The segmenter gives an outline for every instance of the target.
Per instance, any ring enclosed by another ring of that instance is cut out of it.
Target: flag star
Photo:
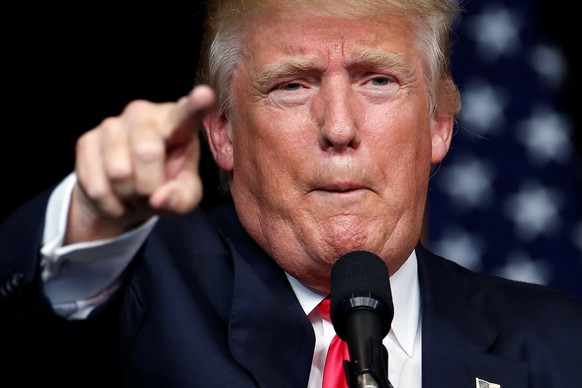
[[[529,56],[529,61],[530,65],[543,79],[551,87],[556,90],[561,86],[567,72],[566,63],[561,52],[557,48],[543,45],[540,45],[533,48]]]
[[[519,34],[519,30],[522,26],[522,21],[518,13],[512,12],[506,8],[500,7],[491,7],[467,22],[468,33],[477,45],[477,52],[487,59],[494,61],[500,56],[508,53],[515,52],[520,45]]]
[[[434,251],[445,257],[447,257],[461,265],[467,268],[478,270],[480,265],[480,260],[484,250],[484,245],[482,241],[479,237],[470,234],[459,228],[454,227],[446,231],[441,238],[434,243]]]
[[[535,261],[524,252],[512,253],[506,263],[501,269],[497,271],[497,275],[505,278],[530,283],[547,285],[551,277],[551,266],[546,261],[540,260]]]
[[[480,81],[476,81],[469,84],[463,92],[463,109],[461,113],[461,118],[463,123],[463,127],[468,129],[471,132],[476,132],[480,135],[485,135],[490,132],[494,132],[500,128],[505,120],[503,113],[507,100],[506,94],[502,90],[494,88],[488,84]]]
[[[494,175],[492,167],[476,158],[466,157],[462,157],[454,164],[441,171],[440,186],[442,190],[455,199],[454,203],[466,207],[472,208],[476,206],[481,206],[489,202],[492,197],[491,181],[492,182]]]
[[[528,154],[532,161],[539,165],[545,165],[551,161],[563,163],[569,161],[573,153],[573,145],[569,135],[570,131],[570,125],[567,119],[546,107],[538,107],[529,118],[520,124],[516,133],[516,140],[527,148]]]
[[[515,223],[516,234],[521,238],[527,240],[531,240],[541,235],[548,235],[554,233],[560,225],[559,208],[562,202],[562,198],[557,191],[534,183],[527,183],[518,193],[508,196],[504,203],[504,208],[506,216]]]

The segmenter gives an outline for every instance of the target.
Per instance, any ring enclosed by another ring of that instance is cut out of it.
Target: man
[[[4,337],[9,345],[10,365],[37,368],[44,372],[40,381],[55,378],[60,384],[146,386],[320,387],[322,383],[326,354],[334,329],[315,308],[330,291],[330,271],[339,257],[356,250],[372,251],[388,264],[396,311],[391,331],[383,341],[389,353],[389,379],[394,387],[574,387],[581,381],[582,303],[546,289],[475,274],[430,253],[419,244],[430,169],[447,154],[460,99],[448,67],[450,25],[459,8],[453,0],[287,1],[221,1],[209,3],[199,87],[175,103],[132,102],[119,117],[109,118],[78,140],[75,174],[13,216],[1,230],[2,258]],[[197,172],[199,146],[197,130],[202,124],[212,155],[223,173],[232,200],[209,210],[199,207],[203,187]]]

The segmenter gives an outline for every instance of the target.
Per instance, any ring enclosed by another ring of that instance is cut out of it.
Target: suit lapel
[[[221,231],[225,237],[233,258],[234,272],[234,287],[232,307],[229,326],[229,344],[234,357],[254,378],[260,387],[304,387],[308,382],[315,340],[313,329],[290,286],[284,273],[258,246],[244,231],[238,222],[233,222]]]
[[[421,293],[422,335],[422,372],[423,387],[476,387],[476,378],[498,384],[503,388],[527,388],[528,379],[526,362],[501,357],[487,352],[498,336],[498,330],[486,320],[481,319],[487,314],[480,301],[481,293],[463,274],[464,270],[454,264],[432,254],[419,245],[417,252]]]

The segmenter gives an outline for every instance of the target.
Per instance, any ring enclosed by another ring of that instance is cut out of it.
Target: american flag
[[[452,60],[453,73],[461,91],[463,106],[449,154],[431,178],[429,190],[426,243],[436,252],[474,270],[532,283],[544,284],[582,298],[582,221],[580,173],[580,155],[576,153],[574,138],[575,126],[573,115],[560,104],[560,97],[569,70],[562,48],[540,28],[540,9],[533,0],[506,0],[502,1],[474,0],[464,4],[466,10],[456,24]]]

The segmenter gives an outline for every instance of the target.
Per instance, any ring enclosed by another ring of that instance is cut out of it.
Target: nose
[[[354,94],[349,80],[335,79],[326,83],[322,82],[317,102],[313,108],[317,110],[316,115],[319,127],[320,133],[319,139],[321,148],[328,151],[332,151],[340,153],[345,152],[350,149],[357,149],[361,143],[361,135],[358,125],[358,116],[364,113],[358,107],[357,97]]]

